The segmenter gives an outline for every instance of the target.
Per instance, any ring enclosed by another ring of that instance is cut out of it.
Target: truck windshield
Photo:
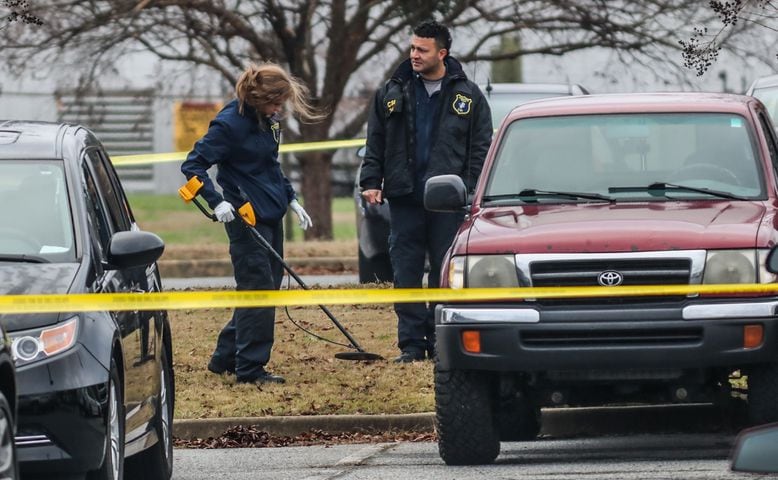
[[[699,190],[703,189],[730,194],[734,198],[756,199],[764,197],[763,181],[753,138],[748,122],[739,115],[712,113],[634,113],[636,114],[582,115],[520,119],[509,126],[498,147],[496,157],[488,176],[485,197],[503,197],[528,190],[566,191],[606,195],[617,201],[633,199],[655,201],[677,200],[681,198],[712,198]],[[691,188],[674,191],[672,196],[659,196],[645,188],[628,188],[660,183],[685,185]],[[536,201],[561,202],[576,202],[584,199],[550,197]]]
[[[66,262],[75,260],[75,253],[73,225],[68,198],[63,165],[61,161],[25,161],[3,160],[0,164],[0,242],[0,261]]]

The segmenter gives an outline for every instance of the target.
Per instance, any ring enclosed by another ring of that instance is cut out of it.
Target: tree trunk
[[[332,189],[331,174],[333,153],[320,151],[305,154],[298,156],[302,171],[300,193],[304,200],[304,207],[312,219],[314,226],[305,232],[305,240],[333,240],[332,215]]]

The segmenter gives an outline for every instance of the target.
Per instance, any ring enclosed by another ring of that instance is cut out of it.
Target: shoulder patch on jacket
[[[270,124],[270,126],[273,137],[276,143],[280,143],[280,123],[276,121]]]
[[[472,98],[466,96],[460,93],[457,93],[453,102],[452,107],[455,113],[462,116],[467,115],[471,112]]]
[[[388,95],[383,98],[384,114],[387,118],[393,114],[398,112],[402,112],[402,100],[400,96],[394,95]]]

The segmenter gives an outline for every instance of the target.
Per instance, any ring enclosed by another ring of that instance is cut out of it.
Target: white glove
[[[289,204],[292,209],[298,217],[299,227],[306,231],[309,227],[312,227],[312,221],[310,217],[296,199],[293,199]]]
[[[235,218],[235,211],[234,207],[230,203],[226,201],[222,201],[213,210],[215,215],[220,222],[225,223],[232,222]]]

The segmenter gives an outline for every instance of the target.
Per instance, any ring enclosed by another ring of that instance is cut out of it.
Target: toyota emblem
[[[604,286],[617,286],[622,284],[624,279],[623,275],[621,273],[614,271],[605,271],[600,273],[597,278],[599,285]]]

